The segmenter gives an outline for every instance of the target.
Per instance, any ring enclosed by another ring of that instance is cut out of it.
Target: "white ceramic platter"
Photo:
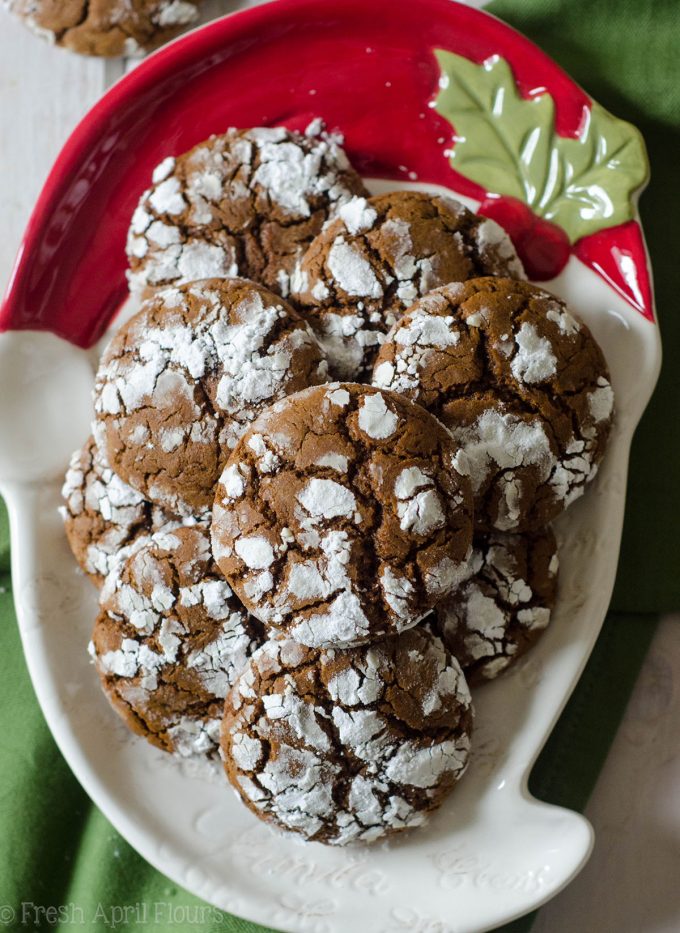
[[[611,372],[618,413],[609,450],[597,481],[557,524],[561,563],[559,597],[552,624],[536,648],[512,672],[475,693],[476,725],[470,769],[446,805],[434,815],[427,828],[375,847],[334,849],[273,833],[245,809],[217,772],[174,760],[128,733],[107,705],[86,650],[96,611],[95,590],[76,569],[58,517],[59,483],[69,452],[87,437],[92,356],[47,333],[11,332],[0,336],[0,475],[11,518],[13,584],[22,639],[31,677],[49,727],[78,780],[119,832],[151,863],[177,883],[220,908],[291,933],[344,933],[349,929],[379,933],[478,933],[534,909],[558,892],[584,866],[594,841],[591,826],[581,815],[534,800],[526,790],[529,771],[584,667],[604,619],[613,587],[622,527],[628,456],[632,434],[654,387],[660,362],[658,329],[573,256],[562,273],[547,286],[577,308],[604,350]],[[370,184],[375,192],[395,185],[378,181]]]

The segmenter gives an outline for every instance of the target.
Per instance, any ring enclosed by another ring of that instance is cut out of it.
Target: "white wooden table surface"
[[[678,933],[680,926],[680,676],[680,616],[663,618],[611,751],[586,812],[596,830],[597,840],[592,860],[571,886],[541,911],[534,928],[535,933]],[[125,64],[80,58],[42,43],[5,13],[0,11],[0,215],[3,224],[0,239],[0,289],[4,290],[25,224],[51,164],[72,128],[101,94],[124,70]],[[221,3],[223,12],[238,4]]]

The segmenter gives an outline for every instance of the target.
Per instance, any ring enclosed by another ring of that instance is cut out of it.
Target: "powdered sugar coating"
[[[613,390],[607,378],[600,377],[597,383],[597,387],[588,395],[588,405],[589,411],[596,424],[609,421],[612,418],[614,405],[614,395]]]
[[[391,330],[375,361],[373,385],[401,392],[424,405],[445,423],[461,447],[458,468],[470,477],[475,495],[476,523],[479,528],[518,531],[542,527],[582,494],[586,486],[594,477],[604,452],[613,414],[613,395],[602,353],[585,326],[576,320],[557,297],[524,282],[488,277],[441,287],[416,303]]]
[[[108,465],[104,457],[91,436],[85,445],[72,455],[62,490],[64,504],[60,509],[70,546],[80,566],[98,587],[114,565],[118,551],[132,542],[138,534],[151,532],[167,522],[169,518],[161,509],[155,508],[136,491],[117,476]]]
[[[322,386],[290,396],[261,415],[233,452],[217,489],[212,524],[213,550],[218,564],[246,606],[274,633],[282,633],[310,647],[344,646],[365,643],[414,625],[438,599],[459,585],[459,569],[468,555],[471,524],[468,485],[454,466],[459,452],[443,427],[423,410],[396,395],[353,384]]]
[[[366,199],[356,197],[341,208],[336,219],[327,225],[311,245],[292,280],[293,297],[301,305],[327,353],[333,374],[340,378],[355,378],[366,373],[388,329],[396,322],[408,306],[434,288],[448,282],[462,281],[479,274],[510,274],[524,276],[509,237],[491,221],[483,221],[451,199],[414,192],[397,192]]]
[[[255,653],[227,699],[222,732],[222,749],[227,775],[246,805],[260,818],[308,839],[334,845],[369,842],[424,823],[427,813],[438,806],[465,770],[469,749],[472,708],[468,688],[457,661],[448,653],[440,639],[425,629],[417,629],[370,647],[340,652],[303,650],[287,641],[267,643]]]
[[[327,261],[328,267],[334,281],[347,295],[362,298],[381,298],[383,294],[383,289],[369,261],[340,235],[333,242],[330,248]]]
[[[496,677],[519,659],[538,639],[549,623],[556,596],[558,565],[557,545],[552,530],[546,529],[536,533],[519,535],[497,533],[476,536],[470,564],[470,577],[453,597],[442,602],[425,624],[440,636],[447,647],[459,661],[469,681],[473,684]]]
[[[382,395],[378,393],[365,395],[359,408],[358,424],[362,431],[372,439],[384,440],[395,433],[398,423],[398,416],[389,409]]]
[[[525,273],[521,261],[517,255],[511,240],[504,229],[496,222],[490,218],[484,218],[475,231],[475,240],[478,248],[482,254],[496,254],[507,266],[507,274],[518,279],[525,279]]]
[[[297,260],[330,215],[356,195],[365,193],[362,183],[349,164],[335,137],[324,133],[320,122],[303,135],[280,127],[243,130],[231,129],[224,135],[214,136],[173,160],[171,170],[155,171],[152,187],[144,193],[135,212],[128,236],[129,280],[132,291],[145,292],[153,288],[216,276],[242,276],[259,281],[284,297],[288,295],[290,275]]]
[[[226,281],[212,279],[162,291],[144,304],[141,311],[123,327],[102,357],[95,388],[96,438],[117,472],[139,492],[177,514],[192,514],[211,505],[214,486],[224,461],[249,423],[268,405],[290,392],[326,380],[326,361],[310,329],[284,301],[264,289],[239,279]]]
[[[220,719],[222,701],[251,654],[263,641],[260,625],[248,615],[218,571],[211,557],[208,528],[202,522],[191,526],[169,523],[151,535],[142,535],[121,552],[102,589],[100,600],[102,611],[96,623],[90,650],[110,702],[132,729],[165,750],[182,755],[192,752],[215,754],[215,721]]]
[[[402,531],[412,531],[420,535],[425,535],[443,526],[446,520],[443,504],[432,479],[418,467],[408,467],[397,476],[394,489],[397,500],[397,513]]]
[[[557,373],[557,361],[551,348],[550,341],[544,337],[539,336],[535,327],[530,322],[523,322],[515,336],[517,348],[512,360],[511,366],[512,372],[516,379],[528,383],[539,383],[548,381]]]
[[[357,196],[351,199],[338,209],[338,215],[342,220],[345,227],[350,234],[356,234],[372,228],[377,218],[377,212],[368,202],[366,198]]]

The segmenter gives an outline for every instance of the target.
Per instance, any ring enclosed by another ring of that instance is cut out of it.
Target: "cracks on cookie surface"
[[[496,532],[476,536],[471,564],[474,572],[457,594],[437,608],[426,624],[437,632],[453,655],[457,657],[469,680],[473,685],[496,676],[518,660],[539,637],[548,625],[556,597],[558,564],[556,541],[550,528],[531,534],[507,534]]]
[[[193,692],[178,688],[172,683],[163,684],[164,692],[172,695],[172,703],[166,696],[164,709],[159,708],[153,711],[143,705],[134,692],[138,685],[133,681],[125,682],[118,678],[101,676],[104,691],[114,709],[134,732],[165,752],[186,757],[192,754],[216,758],[218,754],[218,731],[216,727],[222,714],[222,703],[213,699],[197,699]],[[199,742],[195,749],[188,745],[180,751],[175,733],[179,730],[186,730],[195,724],[195,735]],[[207,734],[210,723],[214,724],[212,738]]]
[[[125,701],[125,709],[143,735],[153,741],[156,733],[168,731],[169,738],[160,743],[169,751],[173,740],[180,755],[215,751],[199,723],[219,717],[222,700],[251,653],[263,642],[262,626],[245,612],[211,559],[207,526],[172,524],[148,537],[140,538],[120,556],[120,562],[107,579],[101,595],[102,610],[96,624],[91,649],[100,677],[108,691]]]
[[[400,192],[371,198],[367,204],[372,216],[367,225],[353,225],[341,216],[328,225],[311,246],[301,264],[301,273],[294,292],[322,341],[328,342],[330,362],[339,377],[349,378],[369,369],[387,330],[404,312],[411,303],[435,287],[452,280],[466,279],[476,274],[511,270],[499,257],[494,263],[474,238],[480,220],[462,206],[450,200],[412,192]],[[360,294],[350,287],[352,263],[344,269],[350,275],[345,284],[331,266],[334,250],[341,247],[356,266],[357,285],[362,278],[367,289],[370,277],[377,294]]]
[[[228,776],[244,801],[257,815],[317,841],[342,845],[360,839],[367,842],[423,821],[424,814],[438,805],[465,768],[471,723],[470,697],[462,673],[439,639],[423,629],[365,648],[346,651],[311,651],[289,642],[269,643],[255,654],[227,699],[221,742]],[[405,670],[416,713],[405,719],[391,686],[403,679]],[[354,687],[371,673],[368,693],[360,700]]]
[[[105,577],[115,562],[118,551],[129,544],[141,533],[151,531],[162,518],[138,492],[123,482],[111,469],[91,436],[84,447],[74,453],[71,458],[62,490],[63,505],[61,511],[69,544],[79,564],[97,586],[101,586]]]
[[[574,320],[555,297],[526,283],[488,277],[471,282],[446,286],[424,298],[395,326],[381,350],[374,371],[374,384],[406,392],[440,417],[465,449],[483,446],[484,433],[494,436],[493,419],[504,422],[506,431],[540,435],[543,455],[537,446],[527,461],[514,464],[518,478],[511,477],[500,459],[494,467],[489,459],[483,476],[476,464],[476,521],[479,527],[495,526],[507,530],[543,525],[577,497],[594,474],[604,450],[609,424],[606,418],[597,423],[587,413],[593,391],[602,386],[611,394],[606,366],[601,353],[585,327]],[[406,337],[421,319],[448,320],[451,333],[459,334],[452,346],[426,346],[416,353]],[[516,483],[528,490],[536,486],[515,518],[495,511],[504,508],[505,483]],[[439,374],[449,371],[449,382],[445,385]]]
[[[143,195],[138,210],[138,230],[133,222],[128,245],[132,281],[147,285],[159,285],[218,274],[250,276],[285,296],[294,261],[317,233],[333,208],[356,193],[365,193],[362,182],[345,159],[335,141],[326,136],[306,136],[277,129],[233,130],[210,139],[173,161],[172,171]],[[187,244],[194,244],[199,263],[201,254],[208,266],[199,275],[182,268],[180,253]],[[159,188],[173,181],[178,199],[170,213],[153,204]],[[167,241],[167,247],[154,243],[150,235],[153,224],[162,224],[158,231]],[[229,268],[216,268],[218,262],[228,261]]]
[[[98,373],[95,400],[99,428],[114,466],[124,478],[151,499],[182,514],[210,506],[212,490],[228,452],[249,423],[266,405],[288,393],[323,380],[326,375],[324,357],[309,328],[282,300],[245,280],[209,280],[158,293],[126,326],[107,349]]]
[[[217,561],[248,607],[270,626],[292,634],[307,644],[356,643],[414,625],[437,596],[450,591],[454,583],[447,578],[465,557],[469,533],[466,481],[457,482],[448,465],[455,452],[441,426],[416,423],[418,410],[406,400],[388,393],[394,426],[389,437],[382,441],[361,433],[361,415],[366,399],[379,399],[378,406],[386,404],[382,393],[357,386],[330,385],[310,390],[281,403],[254,425],[232,455],[230,471],[241,465],[242,482],[233,497],[224,485],[219,486],[212,530]],[[422,527],[399,524],[399,498],[391,487],[405,470],[424,477],[419,486],[431,487],[437,522]],[[352,451],[342,475],[300,459],[303,440],[330,437],[344,452]],[[266,439],[281,460],[272,472],[262,469],[249,447],[252,437]],[[347,397],[338,412],[330,400],[336,393]],[[245,553],[243,541],[256,550],[251,558]],[[279,422],[289,433],[276,436]]]

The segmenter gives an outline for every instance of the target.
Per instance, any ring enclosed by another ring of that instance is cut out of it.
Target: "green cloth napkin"
[[[264,929],[213,909],[154,870],[128,846],[87,798],[58,752],[37,705],[25,667],[10,594],[9,547],[6,514],[0,504],[0,846],[0,929],[109,931],[115,926],[144,931],[156,920],[158,929],[218,933],[253,933]],[[538,797],[576,809],[583,809],[605,758],[654,631],[658,612],[680,609],[680,577],[675,559],[674,534],[679,512],[677,474],[680,433],[674,427],[680,366],[666,365],[658,389],[638,431],[633,449],[622,557],[611,613],[579,684],[531,775],[530,788]],[[677,177],[680,149],[680,61],[676,53],[680,34],[680,9],[675,0],[497,0],[488,8],[536,41],[608,109],[638,125],[647,140],[653,179],[640,204],[656,275],[656,294],[667,357],[680,347],[680,324],[673,299],[680,293]],[[532,916],[503,927],[504,933],[522,933],[530,928]],[[451,919],[455,924],[455,902],[452,898]]]

